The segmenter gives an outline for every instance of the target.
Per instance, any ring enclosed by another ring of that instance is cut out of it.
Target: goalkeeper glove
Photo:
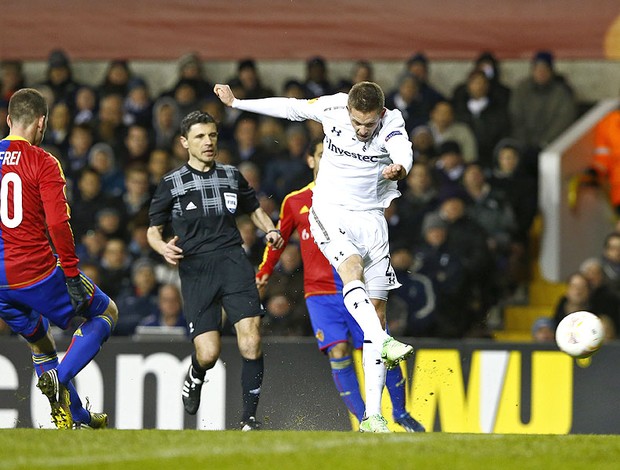
[[[85,311],[88,306],[89,300],[88,295],[79,275],[75,277],[66,277],[66,283],[69,295],[70,296],[72,305],[77,315],[81,315]]]

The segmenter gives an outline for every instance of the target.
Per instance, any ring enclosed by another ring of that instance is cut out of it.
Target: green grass
[[[371,435],[348,432],[269,431],[249,433],[238,432],[133,430],[69,431],[16,429],[0,431],[0,469],[52,469],[56,468],[121,469],[273,469],[326,469],[400,469],[443,469],[524,470],[617,469],[620,461],[620,436],[598,435],[517,435],[437,433],[417,434],[398,433],[379,435]]]

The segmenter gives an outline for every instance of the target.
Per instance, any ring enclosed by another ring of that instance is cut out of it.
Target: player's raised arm
[[[315,120],[321,122],[321,105],[316,103],[318,100],[310,100],[281,97],[274,97],[255,99],[237,99],[228,85],[222,84],[216,84],[214,87],[214,92],[226,106],[245,111],[293,121],[302,121],[308,119]]]
[[[216,84],[214,87],[214,92],[222,102],[224,104],[229,107],[231,107],[235,99],[236,99],[232,90],[229,85],[221,84]]]

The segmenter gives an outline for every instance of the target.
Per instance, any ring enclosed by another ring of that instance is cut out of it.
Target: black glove
[[[71,302],[75,311],[77,315],[81,315],[85,311],[88,306],[89,298],[83,283],[82,282],[79,275],[75,277],[66,277],[66,283]]]

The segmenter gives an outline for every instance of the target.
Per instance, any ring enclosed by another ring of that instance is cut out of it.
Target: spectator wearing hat
[[[447,141],[454,141],[458,143],[465,162],[472,162],[478,160],[478,148],[475,135],[472,130],[467,124],[457,121],[455,117],[454,107],[451,102],[445,100],[439,102],[432,108],[428,125],[431,130],[436,145],[440,145]]]
[[[390,257],[392,266],[398,280],[401,285],[399,289],[394,289],[388,293],[387,311],[389,317],[387,326],[391,334],[407,336],[428,337],[433,335],[430,333],[431,327],[434,323],[434,305],[435,297],[431,281],[425,276],[412,272],[413,258],[412,247],[408,244],[403,245],[391,241]]]
[[[48,56],[48,64],[45,81],[41,85],[48,87],[52,92],[54,102],[63,101],[70,103],[74,103],[76,91],[81,85],[73,79],[71,65],[68,55],[61,49],[53,49]]]
[[[133,75],[129,67],[128,61],[124,59],[116,59],[109,62],[102,81],[98,87],[97,91],[100,98],[112,94],[120,94],[123,98],[127,95],[129,82]]]
[[[414,260],[410,270],[415,274],[424,276],[431,281],[434,299],[433,320],[431,325],[410,319],[410,331],[415,334],[415,330],[426,329],[426,334],[431,336],[456,338],[464,336],[469,327],[470,322],[467,307],[465,285],[465,271],[459,256],[455,252],[451,251],[447,243],[448,231],[448,225],[438,212],[430,212],[424,218],[422,225],[422,240],[413,250]]]
[[[497,105],[507,110],[511,93],[511,88],[502,83],[500,65],[499,61],[493,53],[489,51],[483,51],[476,59],[473,65],[471,72],[478,71],[482,72],[487,78],[489,82],[489,96]],[[453,100],[462,100],[461,95],[466,92],[467,82],[464,82],[457,85],[453,92]]]
[[[177,70],[177,78],[172,88],[164,92],[159,96],[174,96],[182,83],[192,87],[196,95],[196,101],[200,101],[213,98],[216,98],[212,90],[213,86],[208,78],[203,66],[202,60],[197,52],[190,52],[180,57],[178,61]],[[186,114],[182,111],[182,115]]]
[[[420,84],[420,91],[423,97],[422,101],[431,109],[440,101],[445,99],[444,95],[431,85],[429,78],[429,58],[422,52],[416,52],[407,60],[406,67],[406,73],[410,73],[417,77]]]
[[[538,343],[553,343],[555,340],[555,330],[556,326],[552,318],[544,317],[540,317],[533,323],[531,331],[532,337],[533,342]]]
[[[464,197],[465,193],[461,183],[461,179],[465,168],[465,164],[460,145],[455,141],[449,140],[444,142],[439,146],[433,169],[433,178],[436,182],[439,198],[444,199],[451,196],[457,196]]]
[[[577,117],[577,103],[573,93],[565,81],[559,78],[554,67],[554,55],[548,51],[538,51],[533,57],[531,62],[530,75],[516,85],[510,99],[509,108],[512,127],[512,136],[520,141],[525,145],[527,158],[526,167],[529,173],[536,177],[538,153],[547,146],[571,125]]]
[[[147,127],[152,127],[152,112],[153,104],[148,86],[145,80],[139,77],[134,77],[128,82],[127,89],[127,93],[123,105],[123,121],[126,126],[135,124]]]
[[[157,99],[153,105],[152,111],[153,119],[152,126],[154,137],[154,144],[156,148],[161,148],[171,150],[173,144],[173,140],[179,131],[180,120],[180,113],[178,105],[172,96],[162,96]]]
[[[93,145],[88,154],[88,165],[99,173],[101,179],[102,191],[106,197],[117,198],[123,193],[125,189],[123,172],[117,168],[114,150],[109,144],[102,142]]]
[[[309,58],[306,64],[306,76],[304,84],[307,96],[316,97],[326,95],[333,93],[333,87],[329,80],[326,61],[323,57],[317,56]]]

